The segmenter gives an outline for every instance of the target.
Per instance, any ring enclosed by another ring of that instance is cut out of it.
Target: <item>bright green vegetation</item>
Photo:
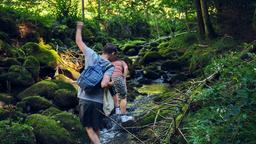
[[[139,93],[148,94],[160,94],[164,92],[167,88],[168,87],[164,84],[152,84],[150,85],[144,85],[140,88],[138,90]]]

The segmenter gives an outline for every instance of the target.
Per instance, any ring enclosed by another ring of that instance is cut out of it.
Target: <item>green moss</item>
[[[40,64],[38,60],[34,57],[32,56],[28,56],[25,61],[23,65],[32,75],[34,79],[38,79],[39,75],[40,68]]]
[[[62,112],[62,111],[54,107],[51,107],[47,109],[42,112],[42,115],[51,116],[55,115]]]
[[[11,46],[7,43],[6,43],[0,39],[0,55],[4,54],[5,57],[14,57],[12,58],[24,57],[25,55],[24,51],[20,50],[22,49],[16,48],[15,48]]]
[[[149,85],[144,85],[140,88],[138,90],[139,93],[150,94],[160,94],[164,92],[165,90],[166,92],[167,86],[164,84],[153,84]]]
[[[58,87],[58,89],[66,89],[72,92],[76,92],[76,90],[73,85],[64,81],[60,80],[51,80],[51,82],[55,83]]]
[[[53,82],[48,80],[43,80],[45,81],[41,81],[24,90],[24,91],[19,94],[18,94],[17,98],[21,100],[22,99],[29,96],[38,95],[43,96],[49,99],[53,98],[53,93],[54,93],[57,88],[58,90],[58,86],[57,84]]]
[[[30,126],[25,124],[21,124],[15,123],[10,124],[9,121],[0,121],[0,135],[1,143],[6,144],[36,144],[36,138],[33,132],[33,128]]]
[[[5,59],[0,59],[0,66],[7,67],[9,67],[13,65],[21,65],[21,63],[15,58],[3,58]]]
[[[66,89],[61,89],[57,90],[54,94],[54,96],[53,103],[61,109],[65,109],[67,110],[71,108],[73,108],[78,104],[78,100],[76,96],[76,93],[73,92]]]
[[[55,50],[52,50],[49,46],[45,46],[41,44],[40,45],[36,43],[29,42],[22,46],[22,48],[28,56],[30,55],[36,57],[40,63],[41,64],[50,67],[55,68],[60,60],[60,58],[58,54]]]
[[[60,74],[63,74],[69,78],[73,79],[74,80],[78,79],[78,78],[80,75],[81,74],[74,69],[66,66],[61,66],[60,69]]]
[[[17,98],[20,100],[26,97],[36,95],[42,96],[48,99],[53,99],[54,93],[57,89],[66,89],[72,92],[76,92],[76,89],[70,84],[61,80],[43,80],[33,85],[26,89],[22,92],[18,94]]]
[[[38,114],[32,114],[34,115],[30,115],[26,121],[26,125],[27,124],[33,127],[33,131],[35,134],[37,141],[37,143],[46,144],[68,144],[72,143],[71,137],[67,130],[61,127],[58,122],[46,116],[45,116]]]
[[[81,142],[85,134],[83,126],[82,126],[78,117],[70,113],[66,112],[61,112],[63,113],[59,113],[53,116],[53,120],[54,119],[59,122],[60,122],[60,125],[66,129],[70,134],[72,137],[73,140],[74,138],[76,142],[79,143]]]
[[[21,86],[28,86],[34,83],[34,81],[31,75],[24,67],[17,65],[13,65],[9,68],[8,73],[1,74],[0,77],[0,81],[9,81],[12,85]]]
[[[17,103],[17,107],[21,109],[22,109],[22,111],[29,113],[36,113],[42,110],[44,110],[50,107],[51,105],[51,103],[46,99],[42,97],[38,96],[32,96],[24,98],[21,102]]]

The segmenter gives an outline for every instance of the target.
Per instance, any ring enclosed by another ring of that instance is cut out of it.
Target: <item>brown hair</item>
[[[108,43],[104,46],[103,51],[103,53],[108,54],[110,55],[114,53],[114,54],[117,53],[117,47],[114,45],[110,43]]]

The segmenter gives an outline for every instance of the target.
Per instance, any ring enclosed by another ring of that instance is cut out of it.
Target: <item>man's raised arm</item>
[[[82,34],[83,24],[84,26],[83,22],[77,22],[76,31],[76,43],[80,50],[84,53],[84,48],[85,50],[86,46],[82,39]]]

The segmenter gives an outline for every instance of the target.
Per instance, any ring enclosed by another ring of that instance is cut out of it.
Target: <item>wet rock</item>
[[[27,124],[33,127],[33,131],[35,135],[37,142],[37,143],[44,144],[69,144],[73,143],[71,139],[71,137],[67,130],[60,126],[60,124],[56,121],[46,116],[45,116],[38,114],[35,114],[31,115],[27,118],[26,123]]]
[[[43,97],[37,96],[29,96],[31,97],[27,97],[22,100],[22,101],[17,103],[17,107],[21,109],[23,112],[30,113],[36,113],[42,110],[44,110],[48,108],[52,105],[48,100]]]
[[[154,80],[159,78],[162,76],[160,74],[152,70],[148,69],[144,70],[143,76],[146,78]]]
[[[66,89],[60,89],[56,91],[55,90],[53,101],[53,103],[61,109],[66,110],[73,108],[78,104],[78,100],[76,96],[76,92],[73,92]]]
[[[38,60],[34,57],[32,56],[28,56],[25,60],[25,61],[23,65],[32,75],[35,80],[37,80],[39,78],[40,64]]]
[[[85,132],[83,126],[82,126],[78,117],[70,113],[66,112],[61,112],[63,113],[59,113],[53,116],[53,120],[54,119],[63,127],[69,132],[72,138],[76,143],[80,143],[85,135]]]
[[[35,135],[33,132],[33,128],[30,126],[26,124],[12,123],[11,124],[9,120],[5,120],[7,121],[0,121],[0,135],[1,143],[6,144],[36,144],[37,142]]]

